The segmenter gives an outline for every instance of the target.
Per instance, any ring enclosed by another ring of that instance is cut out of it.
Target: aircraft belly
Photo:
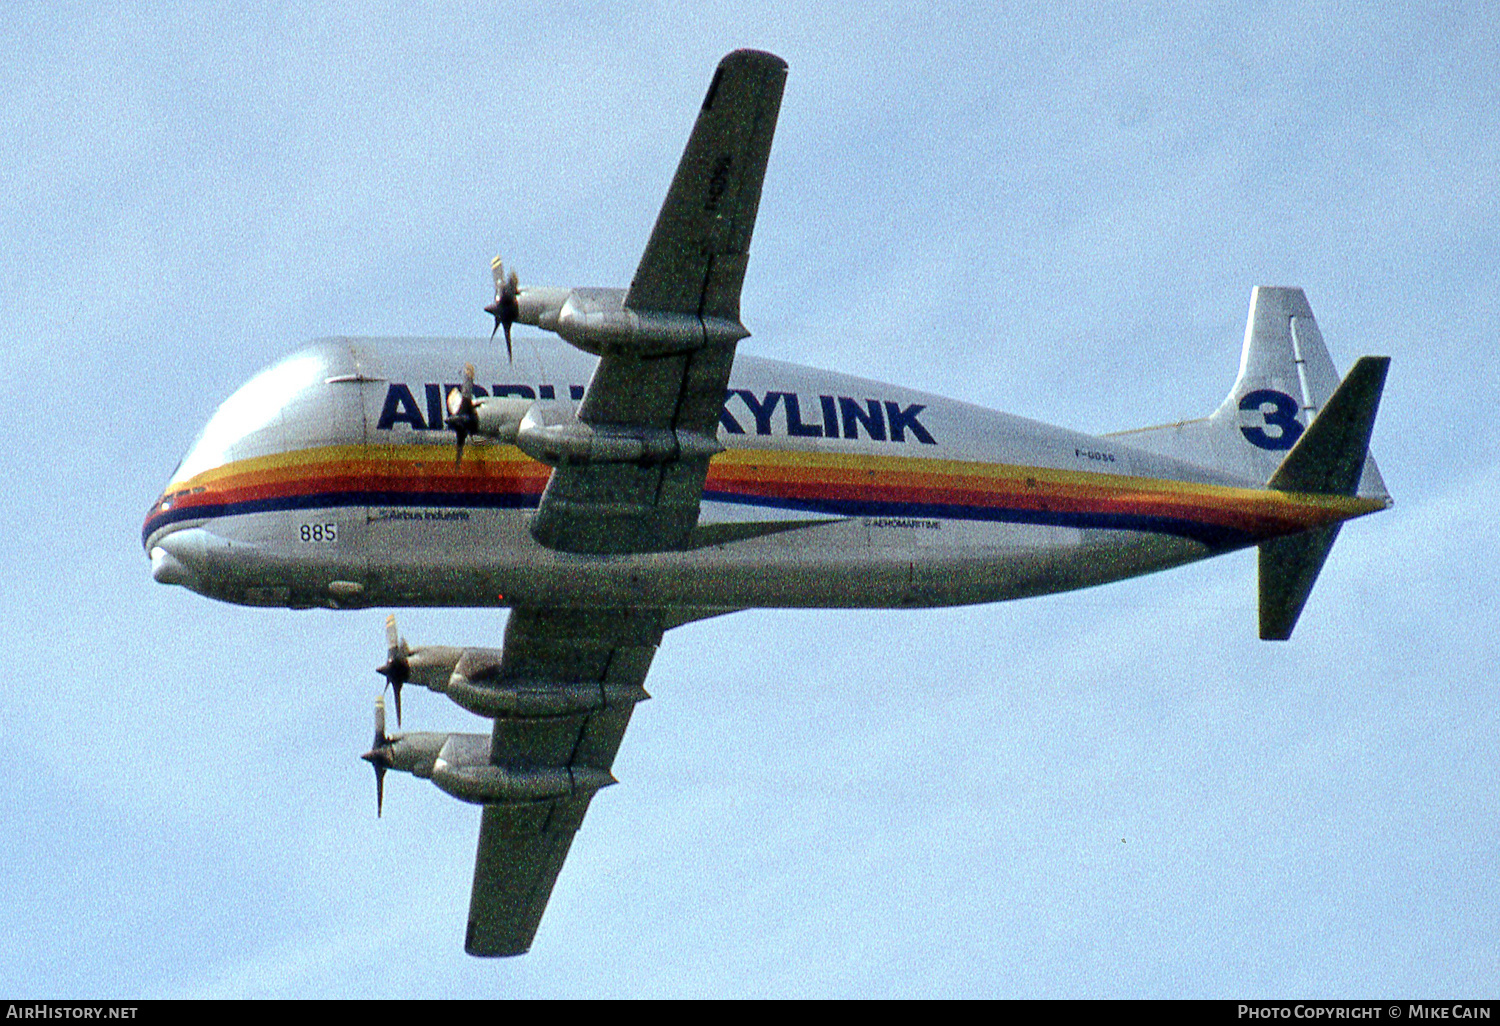
[[[528,531],[530,510],[396,509],[352,507],[223,517],[211,521],[199,532],[233,547],[233,558],[213,547],[200,559],[200,591],[228,601],[255,605],[361,607],[374,604],[422,606],[545,606],[549,605],[886,608],[991,602],[1087,587],[1190,562],[1211,554],[1207,546],[1191,539],[1143,532],[922,519],[852,518],[687,551],[626,556],[596,556],[554,552],[537,544]]]
[[[1016,525],[1011,544],[924,553],[925,557],[914,561],[912,604],[938,606],[1002,601],[1085,588],[1188,563],[1213,554],[1204,543],[1173,536],[1121,530],[1071,530],[1072,539],[1055,537],[1060,529],[1046,529]]]
[[[372,523],[371,581],[380,601],[424,605],[546,605],[768,607],[902,607],[989,602],[1079,588],[1182,564],[1211,554],[1207,546],[1192,540],[1143,532],[1080,529],[1032,525],[943,522],[897,527],[858,517],[690,551],[626,556],[561,554],[541,547],[530,538],[525,511],[474,511],[468,520],[422,519]]]

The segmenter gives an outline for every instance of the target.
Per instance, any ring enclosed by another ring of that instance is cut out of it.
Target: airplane
[[[405,771],[483,809],[464,948],[474,956],[513,956],[528,951],[573,838],[596,792],[615,783],[611,766],[663,635],[677,625],[755,607],[927,607],[1000,601],[1094,586],[1258,546],[1260,637],[1289,638],[1342,523],[1392,504],[1368,445],[1390,359],[1365,356],[1340,378],[1300,288],[1253,289],[1238,373],[1224,402],[1202,419],[1093,437],[899,386],[741,354],[740,290],[788,66],[774,55],[741,49],[719,63],[629,289],[525,287],[495,259],[491,339],[330,338],[306,346],[248,380],[210,418],[144,519],[142,539],[154,579],[230,603],[291,608],[484,607],[509,609],[502,647],[410,646],[389,617],[383,674],[401,720],[401,686],[418,684],[493,722],[489,733],[387,732],[382,692],[370,752],[381,813],[386,771]],[[515,324],[541,329],[512,347]]]

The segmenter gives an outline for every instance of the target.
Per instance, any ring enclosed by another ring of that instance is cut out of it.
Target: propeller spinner
[[[375,709],[375,731],[372,749],[360,757],[373,765],[376,777],[377,789],[377,815],[379,819],[383,812],[383,783],[386,770],[392,767],[391,746],[394,740],[385,734],[385,706],[383,696],[377,698]]]
[[[506,277],[502,259],[497,255],[492,261],[492,268],[495,290],[495,300],[484,308],[486,312],[492,314],[495,320],[495,326],[491,339],[503,326],[508,358],[513,364],[511,328],[519,315],[519,282],[517,273],[513,270]]]
[[[457,446],[455,458],[455,467],[460,464],[466,439],[478,429],[478,418],[473,399],[474,366],[466,363],[462,389],[453,389],[448,393],[447,402],[449,416],[445,418],[445,425],[456,432],[457,438]]]

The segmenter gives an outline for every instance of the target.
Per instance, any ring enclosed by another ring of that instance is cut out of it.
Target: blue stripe
[[[1010,523],[1032,525],[1133,531],[1182,537],[1201,542],[1219,553],[1255,544],[1257,539],[1249,533],[1235,528],[1157,515],[1094,512],[1078,512],[968,506],[955,504],[864,499],[835,500],[752,497],[737,493],[723,493],[705,490],[704,500],[846,516],[911,517],[965,521]]]
[[[796,499],[704,490],[704,500],[841,516],[908,517],[1145,532],[1187,538],[1203,543],[1218,553],[1256,544],[1258,538],[1240,529],[1158,515],[978,507],[955,504],[864,499]],[[489,494],[391,491],[365,491],[310,494],[169,509],[148,518],[141,533],[143,546],[153,532],[175,522],[279,511],[358,507],[436,507],[482,509],[535,509],[540,497],[522,493]]]
[[[170,509],[149,517],[143,526],[142,537],[143,546],[154,532],[173,523],[189,520],[205,520],[248,514],[302,510],[359,507],[435,507],[489,509],[517,509],[536,508],[540,497],[516,493],[477,495],[470,493],[365,491],[357,492],[337,492],[287,496],[227,503],[205,504]]]

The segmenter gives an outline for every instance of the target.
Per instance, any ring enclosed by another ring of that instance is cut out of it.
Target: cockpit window
[[[249,436],[273,424],[288,405],[308,387],[323,380],[326,362],[318,353],[300,353],[274,365],[254,377],[227,399],[208,422],[171,478],[168,489],[205,471],[224,464],[234,457],[234,447]]]

